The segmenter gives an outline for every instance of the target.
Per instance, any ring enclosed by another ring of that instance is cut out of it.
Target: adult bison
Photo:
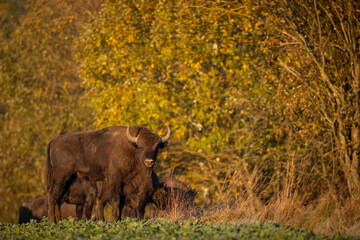
[[[143,218],[145,204],[153,192],[152,172],[157,156],[158,150],[166,146],[171,134],[171,130],[168,126],[167,133],[164,137],[160,137],[146,128],[141,126],[126,127],[122,126],[104,128],[100,130],[71,133],[56,137],[48,144],[45,174],[49,206],[48,215],[50,221],[57,221],[61,220],[60,206],[63,196],[68,190],[71,184],[77,177],[85,181],[91,182],[98,181],[104,181],[109,189],[109,196],[112,207],[112,215],[113,219],[119,219],[121,213],[124,200],[126,196],[131,196],[132,205],[135,206],[137,218]]]
[[[39,222],[42,218],[43,217],[47,217],[48,215],[48,205],[46,199],[47,198],[41,197],[40,198],[32,199],[27,201],[20,206],[19,211],[19,224],[30,222],[31,218]],[[75,217],[76,215],[76,206],[72,204],[63,203],[61,206],[61,213],[62,219],[66,219],[71,216],[71,217]]]

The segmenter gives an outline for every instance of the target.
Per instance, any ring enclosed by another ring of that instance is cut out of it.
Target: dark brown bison
[[[62,202],[64,202],[70,204],[75,204],[76,206],[76,215],[77,219],[90,219],[94,203],[95,203],[96,193],[96,188],[94,184],[95,183],[91,183],[83,181],[77,178],[73,181],[68,190],[63,197]]]
[[[107,186],[106,182],[102,181],[103,182],[96,182],[95,184],[97,189],[96,200],[96,220],[104,220],[104,206],[109,202],[111,206],[110,198],[111,194],[110,191],[111,189]],[[123,189],[126,194],[126,198],[123,194],[122,204],[123,202],[121,217],[137,217],[136,210],[136,202],[137,192],[132,192],[132,190],[128,191],[127,189]],[[154,171],[151,171],[151,177],[153,186],[151,187],[156,190],[159,186],[159,182],[158,177]],[[137,176],[134,178],[134,182],[141,181],[141,176]],[[151,195],[146,201],[145,205],[151,201]],[[135,187],[137,186],[132,186]]]
[[[178,212],[183,216],[180,217],[186,218],[194,216],[199,216],[201,211],[200,207],[195,202],[196,192],[184,183],[174,178],[158,178],[155,172],[152,172],[153,186],[155,190],[153,196],[146,202],[144,218],[148,219],[173,214],[171,213],[176,207]],[[100,220],[104,220],[104,215],[103,210],[106,204],[109,203],[109,193],[105,182],[97,182],[96,185],[97,189],[96,208],[96,219]],[[128,217],[132,218],[136,217],[136,212],[130,194],[123,201],[124,205],[121,217]]]
[[[192,217],[200,217],[201,213],[201,208],[195,202],[196,191],[187,186],[186,184],[172,177],[170,178],[159,178],[158,181],[157,187],[154,192],[151,199],[146,203],[145,210],[145,218],[148,219],[159,217],[174,217],[178,218],[185,219]],[[130,203],[125,198],[125,205],[123,211],[123,217],[135,217],[134,209]]]
[[[95,200],[96,193],[96,189],[93,184],[82,181],[79,179],[75,179],[64,196],[61,202],[61,219],[66,219],[70,216],[75,217],[80,220],[81,219],[90,219],[92,210]],[[20,208],[19,215],[19,223],[23,223],[28,222],[33,219],[40,221],[43,216],[48,216],[48,207],[47,198],[37,198],[28,201],[22,204]]]
[[[172,216],[177,215],[176,218],[180,218],[184,219],[192,217],[199,217],[202,211],[198,204],[195,203],[196,191],[192,189],[182,182],[173,177],[167,177],[165,178],[160,178],[159,181],[161,187],[154,192],[153,196],[153,200],[158,207],[158,211],[154,211],[157,217],[162,216],[160,217]]]
[[[43,197],[29,200],[22,204],[19,210],[19,224],[30,222],[31,218],[39,222],[42,218],[43,217],[47,217],[48,215],[48,207],[47,203],[46,198]],[[63,203],[61,206],[61,213],[62,219],[66,219],[71,216],[72,217],[76,217],[76,206],[72,204]]]
[[[118,126],[105,128],[100,130],[71,133],[56,137],[48,144],[45,174],[48,200],[49,204],[48,215],[50,221],[59,221],[61,218],[60,207],[62,199],[76,177],[88,182],[104,181],[109,189],[109,197],[112,207],[112,218],[116,220],[120,218],[124,201],[127,196],[131,200],[131,204],[136,210],[136,217],[143,219],[145,204],[152,194],[154,190],[153,186],[152,173],[153,169],[159,149],[165,147],[170,138],[171,132],[169,126],[166,136],[160,137],[144,127],[139,126],[129,127]]]
[[[166,188],[167,194],[168,192],[167,197],[173,197],[182,198],[182,202],[183,206],[185,204],[190,205],[194,203],[195,202],[195,198],[197,194],[195,190],[191,188],[184,183],[180,181],[173,177],[166,177],[164,178],[160,178],[159,181],[162,186]]]

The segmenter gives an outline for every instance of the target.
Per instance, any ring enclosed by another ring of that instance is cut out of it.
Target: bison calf
[[[161,187],[153,194],[153,200],[159,208],[159,210],[156,214],[157,217],[162,216],[172,216],[177,215],[174,217],[179,218],[186,219],[190,217],[200,217],[201,213],[201,209],[198,204],[195,203],[196,191],[187,186],[186,184],[172,177],[168,177],[164,178],[160,178],[159,181]]]
[[[123,188],[122,193],[123,201],[122,199],[123,205],[119,207],[121,207],[121,217],[137,217],[136,206],[136,201],[137,195],[141,194],[141,191],[145,191],[140,183],[143,179],[141,175],[137,175],[139,176],[135,176],[132,182],[133,184]],[[113,204],[110,200],[110,189],[106,182],[96,182],[97,193],[96,196],[96,220],[104,220],[104,208],[107,203]],[[150,175],[151,181],[152,186],[149,187],[152,189],[157,189],[159,186],[159,182],[158,177],[153,170]],[[151,202],[152,192],[145,200],[145,206],[144,213],[145,215],[146,207],[147,203]]]
[[[70,204],[75,204],[76,206],[76,216],[78,220],[83,219],[90,219],[94,203],[95,203],[96,192],[96,188],[94,184],[95,183],[91,183],[85,182],[77,178],[72,182],[72,183],[69,188],[68,192],[63,196],[62,203],[63,205],[63,202]]]
[[[176,218],[182,218],[184,219],[192,217],[199,217],[201,214],[201,208],[195,202],[195,198],[196,194],[195,190],[190,188],[184,183],[174,178],[159,178],[158,181],[157,187],[150,201],[147,202],[145,209],[145,218],[148,219],[159,217],[172,217],[176,214]],[[125,204],[123,211],[123,217],[135,217],[133,206],[132,208],[131,202],[126,199]]]

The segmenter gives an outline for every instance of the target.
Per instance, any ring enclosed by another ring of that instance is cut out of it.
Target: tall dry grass
[[[201,219],[205,221],[209,221],[213,222],[223,220],[234,222],[243,222],[243,223],[255,221],[259,222],[270,221],[280,223],[302,229],[311,230],[315,233],[330,236],[340,233],[356,238],[360,238],[360,196],[354,196],[346,198],[339,198],[334,189],[329,189],[315,199],[311,199],[311,194],[306,192],[309,187],[306,188],[297,181],[295,177],[288,173],[284,180],[284,187],[276,194],[264,202],[264,194],[268,189],[261,187],[258,183],[261,176],[254,173],[256,169],[250,174],[245,174],[242,172],[234,179],[232,184],[223,190],[224,194],[219,202],[211,204],[204,212]],[[232,188],[245,183],[246,197],[238,198],[235,202],[231,196]],[[268,184],[268,187],[276,185],[276,181]]]
[[[282,193],[265,203],[262,204],[258,196],[252,196],[246,199],[240,200],[236,205],[228,205],[214,206],[205,212],[201,219],[207,221],[216,221],[223,220],[237,222],[245,222],[259,221],[257,222],[271,221],[292,226],[297,228],[311,230],[316,233],[330,236],[339,233],[354,237],[360,237],[360,206],[360,198],[350,198],[340,202],[333,198],[330,193],[326,194],[317,200],[309,204],[305,202],[303,196],[296,194],[290,197]]]
[[[332,236],[338,233],[356,238],[360,238],[360,196],[340,197],[335,188],[330,185],[327,190],[322,193],[316,193],[319,182],[316,180],[312,183],[305,185],[299,180],[304,176],[294,175],[296,165],[289,163],[280,184],[278,176],[266,183],[262,182],[263,178],[260,171],[256,168],[251,171],[246,170],[246,168],[236,170],[226,184],[217,184],[217,193],[216,200],[208,204],[202,205],[202,215],[199,217],[190,211],[199,212],[195,209],[181,207],[181,200],[175,198],[171,200],[176,203],[173,207],[162,213],[161,217],[173,220],[184,219],[199,219],[206,221],[216,222],[221,220],[246,223],[255,221],[259,222],[270,221],[279,223],[302,229],[311,230],[317,234],[322,234],[328,236]],[[269,192],[275,188],[277,188],[276,193],[269,197]],[[242,192],[241,196],[236,196],[240,188]]]

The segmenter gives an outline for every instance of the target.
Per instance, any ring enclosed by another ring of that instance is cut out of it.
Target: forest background
[[[257,221],[270,220],[331,235],[339,231],[356,237],[360,233],[360,178],[359,162],[360,140],[359,132],[360,112],[360,4],[354,0],[327,1],[323,0],[252,0],[234,1],[230,0],[164,1],[137,0],[127,1],[95,0],[0,0],[0,222],[17,222],[19,205],[26,200],[45,195],[44,170],[47,143],[58,135],[75,131],[95,129],[116,125],[143,125],[160,134],[166,133],[165,125],[170,125],[173,132],[171,143],[159,156],[155,170],[159,176],[174,175],[198,191],[197,201],[205,211],[204,220]]]

